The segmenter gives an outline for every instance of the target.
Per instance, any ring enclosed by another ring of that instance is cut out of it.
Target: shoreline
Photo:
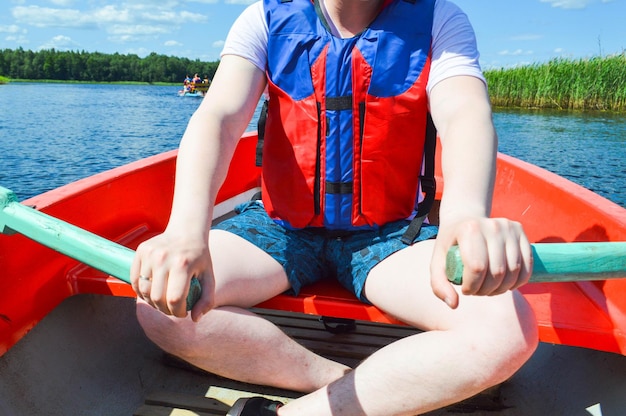
[[[177,86],[182,85],[182,83],[160,82],[131,81],[87,81],[65,80],[41,79],[11,79],[5,78],[7,83],[32,83],[55,84],[84,84],[119,85],[134,85],[157,86]],[[2,83],[2,77],[0,77],[0,83]]]
[[[488,84],[491,103],[494,111],[505,110],[513,110],[573,112],[608,114],[626,114],[626,52],[603,57],[594,57],[582,59],[566,59],[558,58],[545,62],[517,67],[483,70]],[[94,84],[113,85],[180,86],[180,82],[112,81],[87,81],[44,79],[15,79],[0,75],[0,84],[15,83]]]

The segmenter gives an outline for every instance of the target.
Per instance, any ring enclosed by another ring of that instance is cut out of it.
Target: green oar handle
[[[134,251],[90,232],[19,203],[14,193],[6,188],[0,187],[0,233],[9,234],[17,232],[33,240],[123,281],[130,284],[130,269],[133,261]],[[197,278],[193,277],[187,299],[187,310],[191,310],[201,295],[201,286]]]
[[[534,259],[533,273],[530,282],[560,282],[581,281],[602,280],[626,277],[626,242],[578,242],[574,243],[538,243],[531,245]],[[458,246],[453,246],[447,254],[446,271],[449,280],[456,284],[462,284],[463,264]]]

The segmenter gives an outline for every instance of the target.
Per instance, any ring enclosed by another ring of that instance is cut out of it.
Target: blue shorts
[[[268,216],[261,203],[254,201],[239,205],[236,210],[239,214],[216,225],[212,228],[228,231],[242,237],[268,253],[283,266],[294,294],[298,294],[302,287],[325,278],[335,278],[362,301],[369,303],[363,293],[364,282],[372,268],[392,254],[408,246],[400,240],[411,221],[405,220],[393,222],[374,230],[346,232],[339,233],[327,230],[313,228],[309,229],[289,230],[277,224]],[[437,236],[438,226],[423,224],[419,235],[415,238],[414,242],[433,238]]]

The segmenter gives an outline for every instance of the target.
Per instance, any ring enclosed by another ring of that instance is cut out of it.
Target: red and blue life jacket
[[[340,39],[330,33],[322,16],[310,0],[264,0],[265,14],[269,30],[267,71],[269,99],[263,147],[262,194],[265,207],[270,216],[288,228],[323,227],[333,230],[368,229],[411,216],[415,208],[424,149],[428,107],[426,89],[429,74],[434,0],[392,0],[363,32],[352,38]]]

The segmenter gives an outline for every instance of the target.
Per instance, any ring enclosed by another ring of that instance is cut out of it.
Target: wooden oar
[[[532,245],[534,261],[533,272],[530,282],[557,282],[602,280],[626,277],[626,242],[577,242],[573,243],[537,243]],[[456,284],[462,284],[463,265],[458,247],[454,246],[447,254],[446,272],[449,280]]]
[[[19,233],[33,240],[123,281],[130,284],[130,270],[134,255],[134,251],[90,232],[19,203],[14,193],[8,189],[0,187],[0,233],[7,234]],[[187,297],[187,310],[190,310],[199,298],[201,293],[201,287],[199,281],[192,277],[190,290]]]

